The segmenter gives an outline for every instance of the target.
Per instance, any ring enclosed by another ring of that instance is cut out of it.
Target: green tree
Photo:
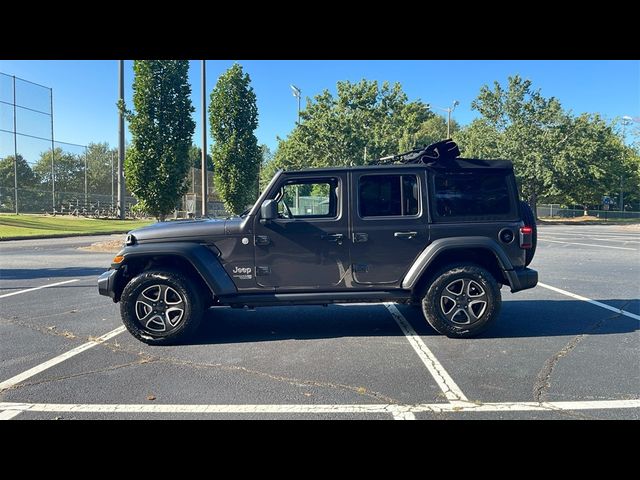
[[[346,81],[337,83],[337,96],[333,96],[327,89],[312,100],[308,99],[305,110],[301,112],[301,122],[285,140],[280,139],[274,160],[265,167],[263,180],[279,168],[284,169],[341,165],[358,165],[368,163],[377,158],[399,152],[401,147],[423,139],[419,132],[423,124],[435,116],[422,101],[409,102],[399,83],[391,84],[385,82],[379,85],[377,81],[362,80],[356,83]]]
[[[603,194],[619,191],[619,177],[627,172],[623,160],[624,154],[623,145],[610,126],[597,114],[583,114],[574,118],[570,118],[564,128],[565,134],[558,144],[558,148],[550,163],[554,178],[550,183],[549,194],[559,199],[562,203],[583,205],[584,209],[600,204]]]
[[[56,192],[61,192],[72,193],[76,195],[84,192],[84,160],[82,156],[70,152],[66,152],[60,147],[54,148],[54,164],[55,186]],[[50,191],[52,187],[51,182],[51,163],[52,159],[51,150],[48,150],[41,153],[40,158],[34,166],[33,171],[40,185],[46,190]]]
[[[255,199],[257,181],[261,155],[254,132],[258,124],[258,113],[255,94],[250,84],[250,76],[245,73],[240,65],[236,63],[221,76],[211,94],[209,110],[211,134],[215,142],[212,151],[214,166],[214,181],[217,192],[229,212],[238,214]]]
[[[488,159],[501,157],[500,150],[500,142],[502,136],[498,130],[485,119],[481,118],[473,120],[468,126],[461,129],[456,136],[462,155],[469,157],[481,158]]]
[[[187,175],[192,163],[188,155],[195,126],[192,116],[194,110],[190,98],[191,88],[188,82],[188,60],[136,60],[134,64],[133,100],[134,112],[126,111],[133,142],[125,155],[125,175],[128,188],[139,200],[143,209],[162,221],[166,215],[174,210],[180,198],[188,189]]]
[[[533,90],[531,80],[525,80],[517,75],[508,78],[508,84],[505,90],[496,80],[492,89],[485,85],[481,88],[479,96],[472,102],[472,108],[480,112],[485,123],[477,123],[475,127],[488,126],[496,130],[495,138],[499,156],[513,159],[522,192],[535,212],[539,196],[552,187],[554,166],[552,160],[562,140],[568,133],[569,118],[564,112],[559,101],[555,97],[547,98],[543,97],[539,90]]]
[[[266,144],[262,144],[259,146],[261,154],[259,173],[259,182],[258,187],[259,191],[258,195],[265,188],[269,181],[273,176],[274,171],[270,170],[269,172],[265,171],[269,169],[274,158],[274,154]],[[267,177],[268,173],[272,173],[271,176]]]
[[[192,145],[189,150],[189,156],[191,164],[193,168],[201,169],[202,157],[202,149],[196,145]],[[207,154],[206,157],[207,171],[213,171],[214,167],[213,160],[210,154]]]
[[[90,143],[87,147],[86,152],[87,176],[88,190],[89,194],[111,195],[112,182],[116,181],[116,175],[118,156],[117,149],[111,149],[106,141],[99,143]],[[112,178],[112,160],[114,167],[114,175]]]
[[[0,210],[15,211],[15,194],[14,190],[15,186],[14,182],[15,174],[14,168],[17,168],[18,188],[19,196],[18,200],[19,204],[19,209],[23,211],[26,206],[29,210],[31,206],[28,199],[29,195],[25,195],[24,190],[32,188],[36,182],[36,178],[31,168],[26,160],[19,154],[16,156],[10,155],[0,160]],[[13,161],[17,158],[17,164]]]
[[[411,150],[415,147],[420,147],[434,143],[443,140],[447,138],[447,119],[440,115],[434,115],[423,122],[413,134],[405,133],[403,134],[399,144],[399,151],[406,151]],[[459,124],[452,118],[450,132],[452,138],[456,138],[460,128]]]
[[[36,180],[35,176],[27,161],[19,154],[16,156],[10,155],[0,160],[0,188],[9,189],[14,189],[14,159],[17,159],[17,166],[18,188],[26,188],[33,187]]]

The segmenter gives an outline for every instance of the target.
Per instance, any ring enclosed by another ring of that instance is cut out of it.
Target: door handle
[[[353,242],[356,243],[360,243],[367,242],[368,240],[368,234],[366,233],[353,233]]]
[[[395,238],[407,239],[411,239],[415,238],[418,234],[419,233],[414,231],[411,231],[407,232],[395,232],[394,235]]]
[[[321,236],[323,237],[320,238],[323,239],[333,243],[336,243],[341,246],[344,236],[343,234],[329,234]]]

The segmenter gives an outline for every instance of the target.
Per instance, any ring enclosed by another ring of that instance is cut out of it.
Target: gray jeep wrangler
[[[208,308],[217,306],[250,307],[285,305],[321,305],[350,302],[393,302],[420,305],[426,321],[437,331],[451,337],[473,337],[487,328],[500,314],[502,285],[508,285],[512,293],[536,286],[538,272],[528,268],[536,248],[536,221],[528,205],[520,201],[511,161],[460,158],[457,147],[451,140],[387,158],[374,165],[277,172],[252,208],[236,218],[165,222],[131,231],[122,250],[116,255],[110,269],[98,278],[99,293],[120,302],[123,322],[133,336],[148,344],[168,344],[182,341],[194,333]]]

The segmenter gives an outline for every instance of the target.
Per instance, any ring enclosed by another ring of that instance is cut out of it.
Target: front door
[[[274,288],[279,291],[320,288],[324,289],[331,288],[339,289],[344,288],[344,279],[349,267],[348,209],[345,193],[347,189],[347,177],[343,172],[314,177],[286,174],[282,176],[272,195],[278,202],[278,218],[264,222],[257,214],[254,227],[255,261],[256,280],[260,286]]]
[[[361,285],[381,285],[398,286],[415,259],[428,243],[428,234],[427,213],[422,204],[426,194],[425,170],[403,168],[384,172],[356,171],[352,173],[352,190],[354,198],[352,202],[352,219],[351,254],[354,282]]]

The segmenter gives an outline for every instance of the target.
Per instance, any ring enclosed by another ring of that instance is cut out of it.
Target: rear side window
[[[414,216],[418,214],[419,192],[417,179],[416,175],[362,175],[359,180],[359,214],[361,218],[389,216]]]
[[[472,217],[476,219],[492,219],[498,217],[503,218],[510,215],[513,209],[507,175],[494,173],[490,175],[475,173],[438,174],[434,175],[434,203],[436,216],[442,218],[455,218]]]

